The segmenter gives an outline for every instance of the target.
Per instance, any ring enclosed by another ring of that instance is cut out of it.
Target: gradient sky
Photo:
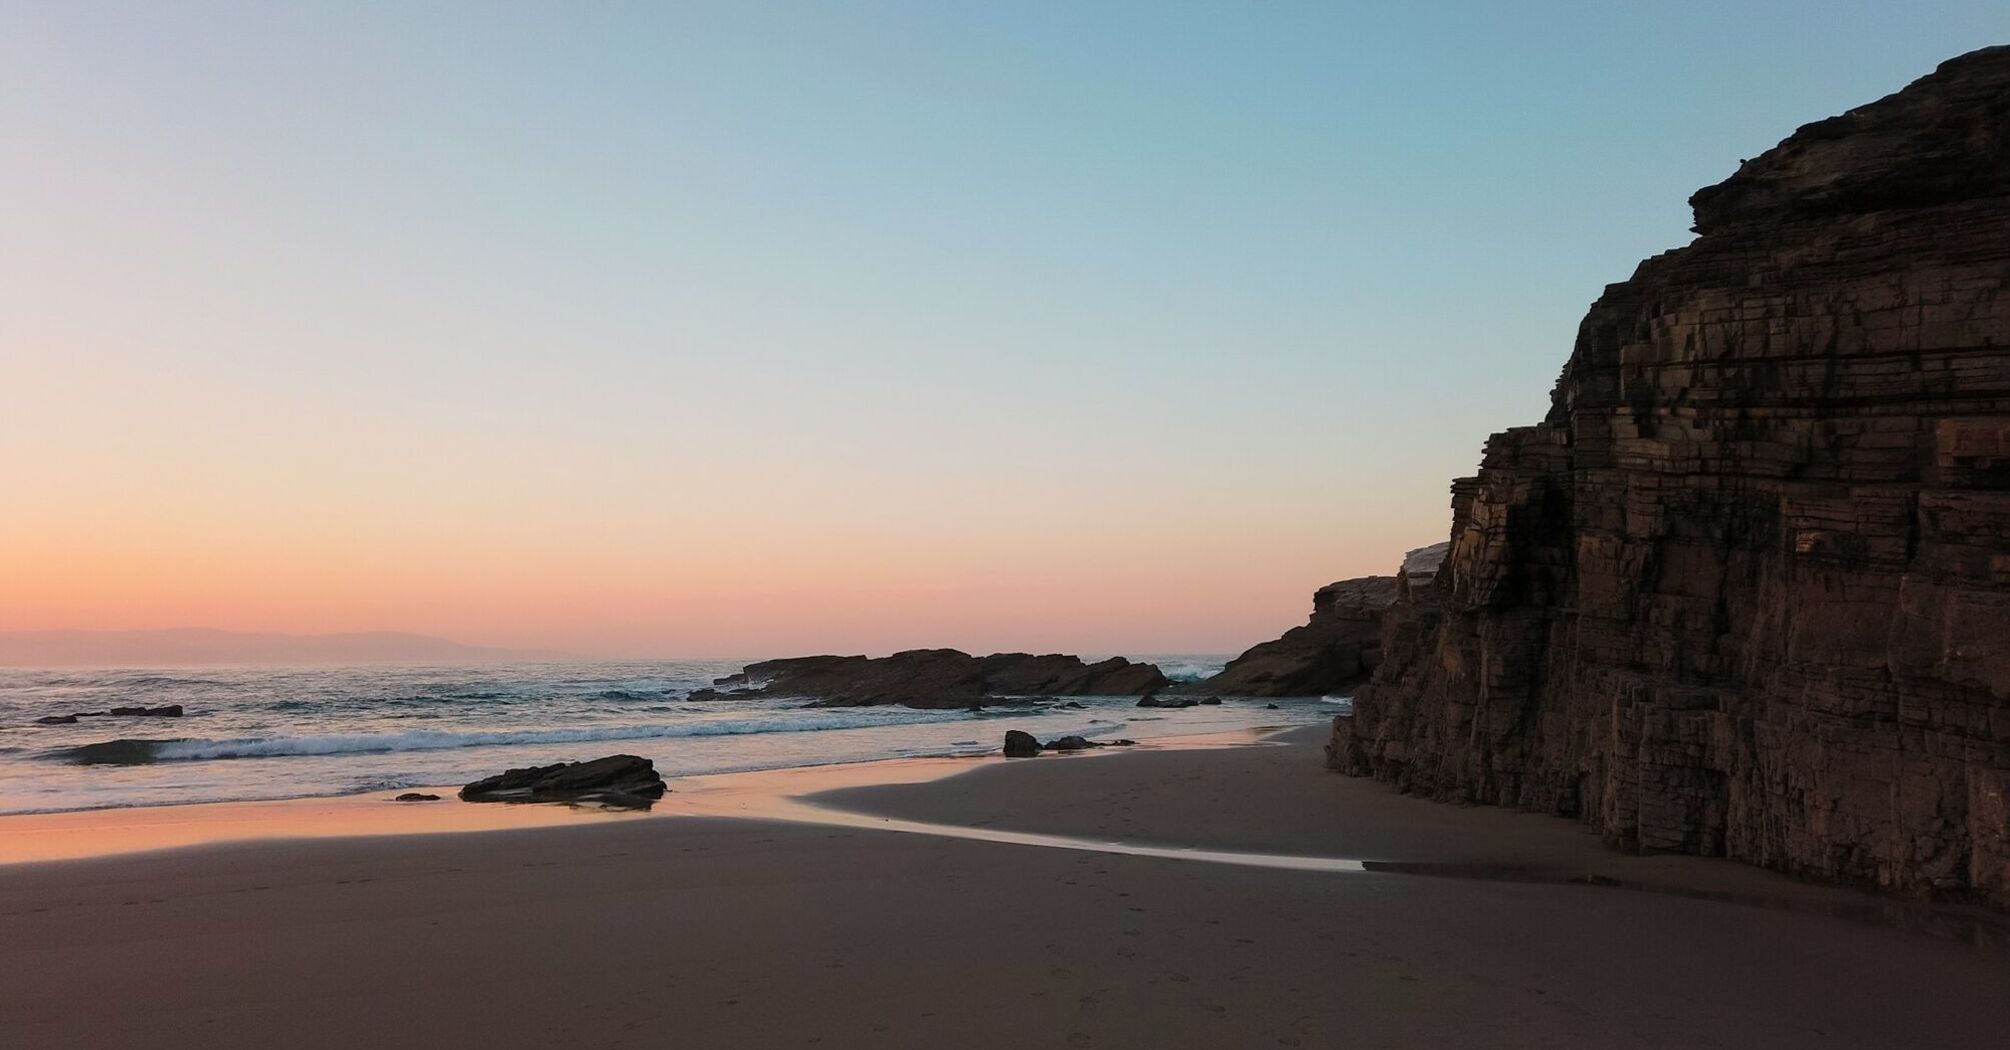
[[[2010,8],[1994,3],[1342,4],[118,4],[0,1],[0,629],[200,626],[287,631],[398,629],[612,655],[759,655],[933,645],[1134,653],[1236,650],[1302,620],[1315,585],[1394,567],[1403,550],[1444,538],[1449,479],[1471,471],[1488,432],[1539,418],[1585,306],[1640,259],[1689,240],[1686,197],[1803,124],[1891,92],[1953,54],[2010,38]]]

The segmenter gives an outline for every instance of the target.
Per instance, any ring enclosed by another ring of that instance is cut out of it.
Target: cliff
[[[1398,576],[1369,576],[1335,582],[1315,591],[1310,620],[1272,641],[1262,642],[1239,655],[1216,674],[1181,690],[1240,696],[1316,696],[1353,689],[1366,681],[1381,661],[1381,636],[1385,612],[1396,602],[1404,581],[1432,575],[1448,546],[1439,544],[1409,552]]]
[[[1801,130],[1692,199],[1698,238],[1609,287],[1586,316],[1544,422],[1493,436],[1477,477],[1454,482],[1451,552],[1432,582],[1412,589],[1385,617],[1381,667],[1334,729],[1331,763],[1435,799],[1495,804],[1579,817],[1619,847],[1725,856],[1807,876],[2010,903],[2010,291],[2010,47],[1962,55],[1897,94]]]

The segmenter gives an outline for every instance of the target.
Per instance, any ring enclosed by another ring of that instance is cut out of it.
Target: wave
[[[152,675],[138,675],[101,683],[109,686],[125,688],[146,687],[216,686],[227,687],[235,684],[224,680],[209,678],[194,678]]]
[[[1180,682],[1198,681],[1212,676],[1222,670],[1227,661],[1216,659],[1197,659],[1195,660],[1160,660],[1157,665],[1165,676],[1171,681]]]
[[[147,764],[161,762],[441,750],[476,747],[820,731],[938,723],[967,719],[968,712],[881,712],[859,711],[813,719],[798,711],[785,718],[756,718],[659,724],[589,726],[532,730],[460,732],[433,730],[400,733],[285,736],[215,740],[195,738],[167,739],[124,738],[53,750],[45,757],[74,764]]]
[[[665,688],[610,689],[584,694],[584,699],[595,700],[638,701],[662,700],[686,694],[691,690],[687,688],[669,687]]]

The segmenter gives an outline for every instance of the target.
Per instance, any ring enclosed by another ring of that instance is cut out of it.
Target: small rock
[[[1045,745],[1046,749],[1063,752],[1089,749],[1100,746],[1078,735],[1068,735],[1049,742]]]
[[[142,706],[117,707],[111,708],[108,714],[114,716],[155,717],[182,717],[184,713],[183,706],[179,704],[151,708]]]
[[[668,791],[650,760],[630,755],[613,755],[590,761],[515,769],[465,785],[460,792],[461,799],[472,802],[555,801],[587,801],[632,808],[646,808]]]
[[[1222,699],[1218,696],[1211,696],[1199,701],[1200,704],[1205,705],[1217,706],[1222,703]]]
[[[36,719],[36,724],[45,725],[55,725],[76,724],[80,718],[75,714],[55,716],[46,716]]]
[[[1029,734],[1018,730],[1008,730],[1005,736],[1003,753],[1007,757],[1037,757],[1041,752],[1042,748],[1038,740]]]
[[[425,802],[442,800],[440,795],[416,792],[408,792],[396,796],[392,801],[401,802]]]

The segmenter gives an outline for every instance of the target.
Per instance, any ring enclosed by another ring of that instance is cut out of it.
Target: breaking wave
[[[1169,679],[1176,682],[1198,681],[1212,676],[1222,670],[1227,660],[1217,659],[1160,659],[1157,664],[1163,674]]]
[[[443,750],[474,747],[822,731],[883,726],[928,724],[969,719],[969,712],[902,711],[860,710],[825,715],[799,710],[777,717],[630,725],[600,725],[512,731],[414,731],[401,733],[282,736],[219,740],[199,739],[117,739],[49,751],[48,758],[75,764],[146,764],[159,762]]]

